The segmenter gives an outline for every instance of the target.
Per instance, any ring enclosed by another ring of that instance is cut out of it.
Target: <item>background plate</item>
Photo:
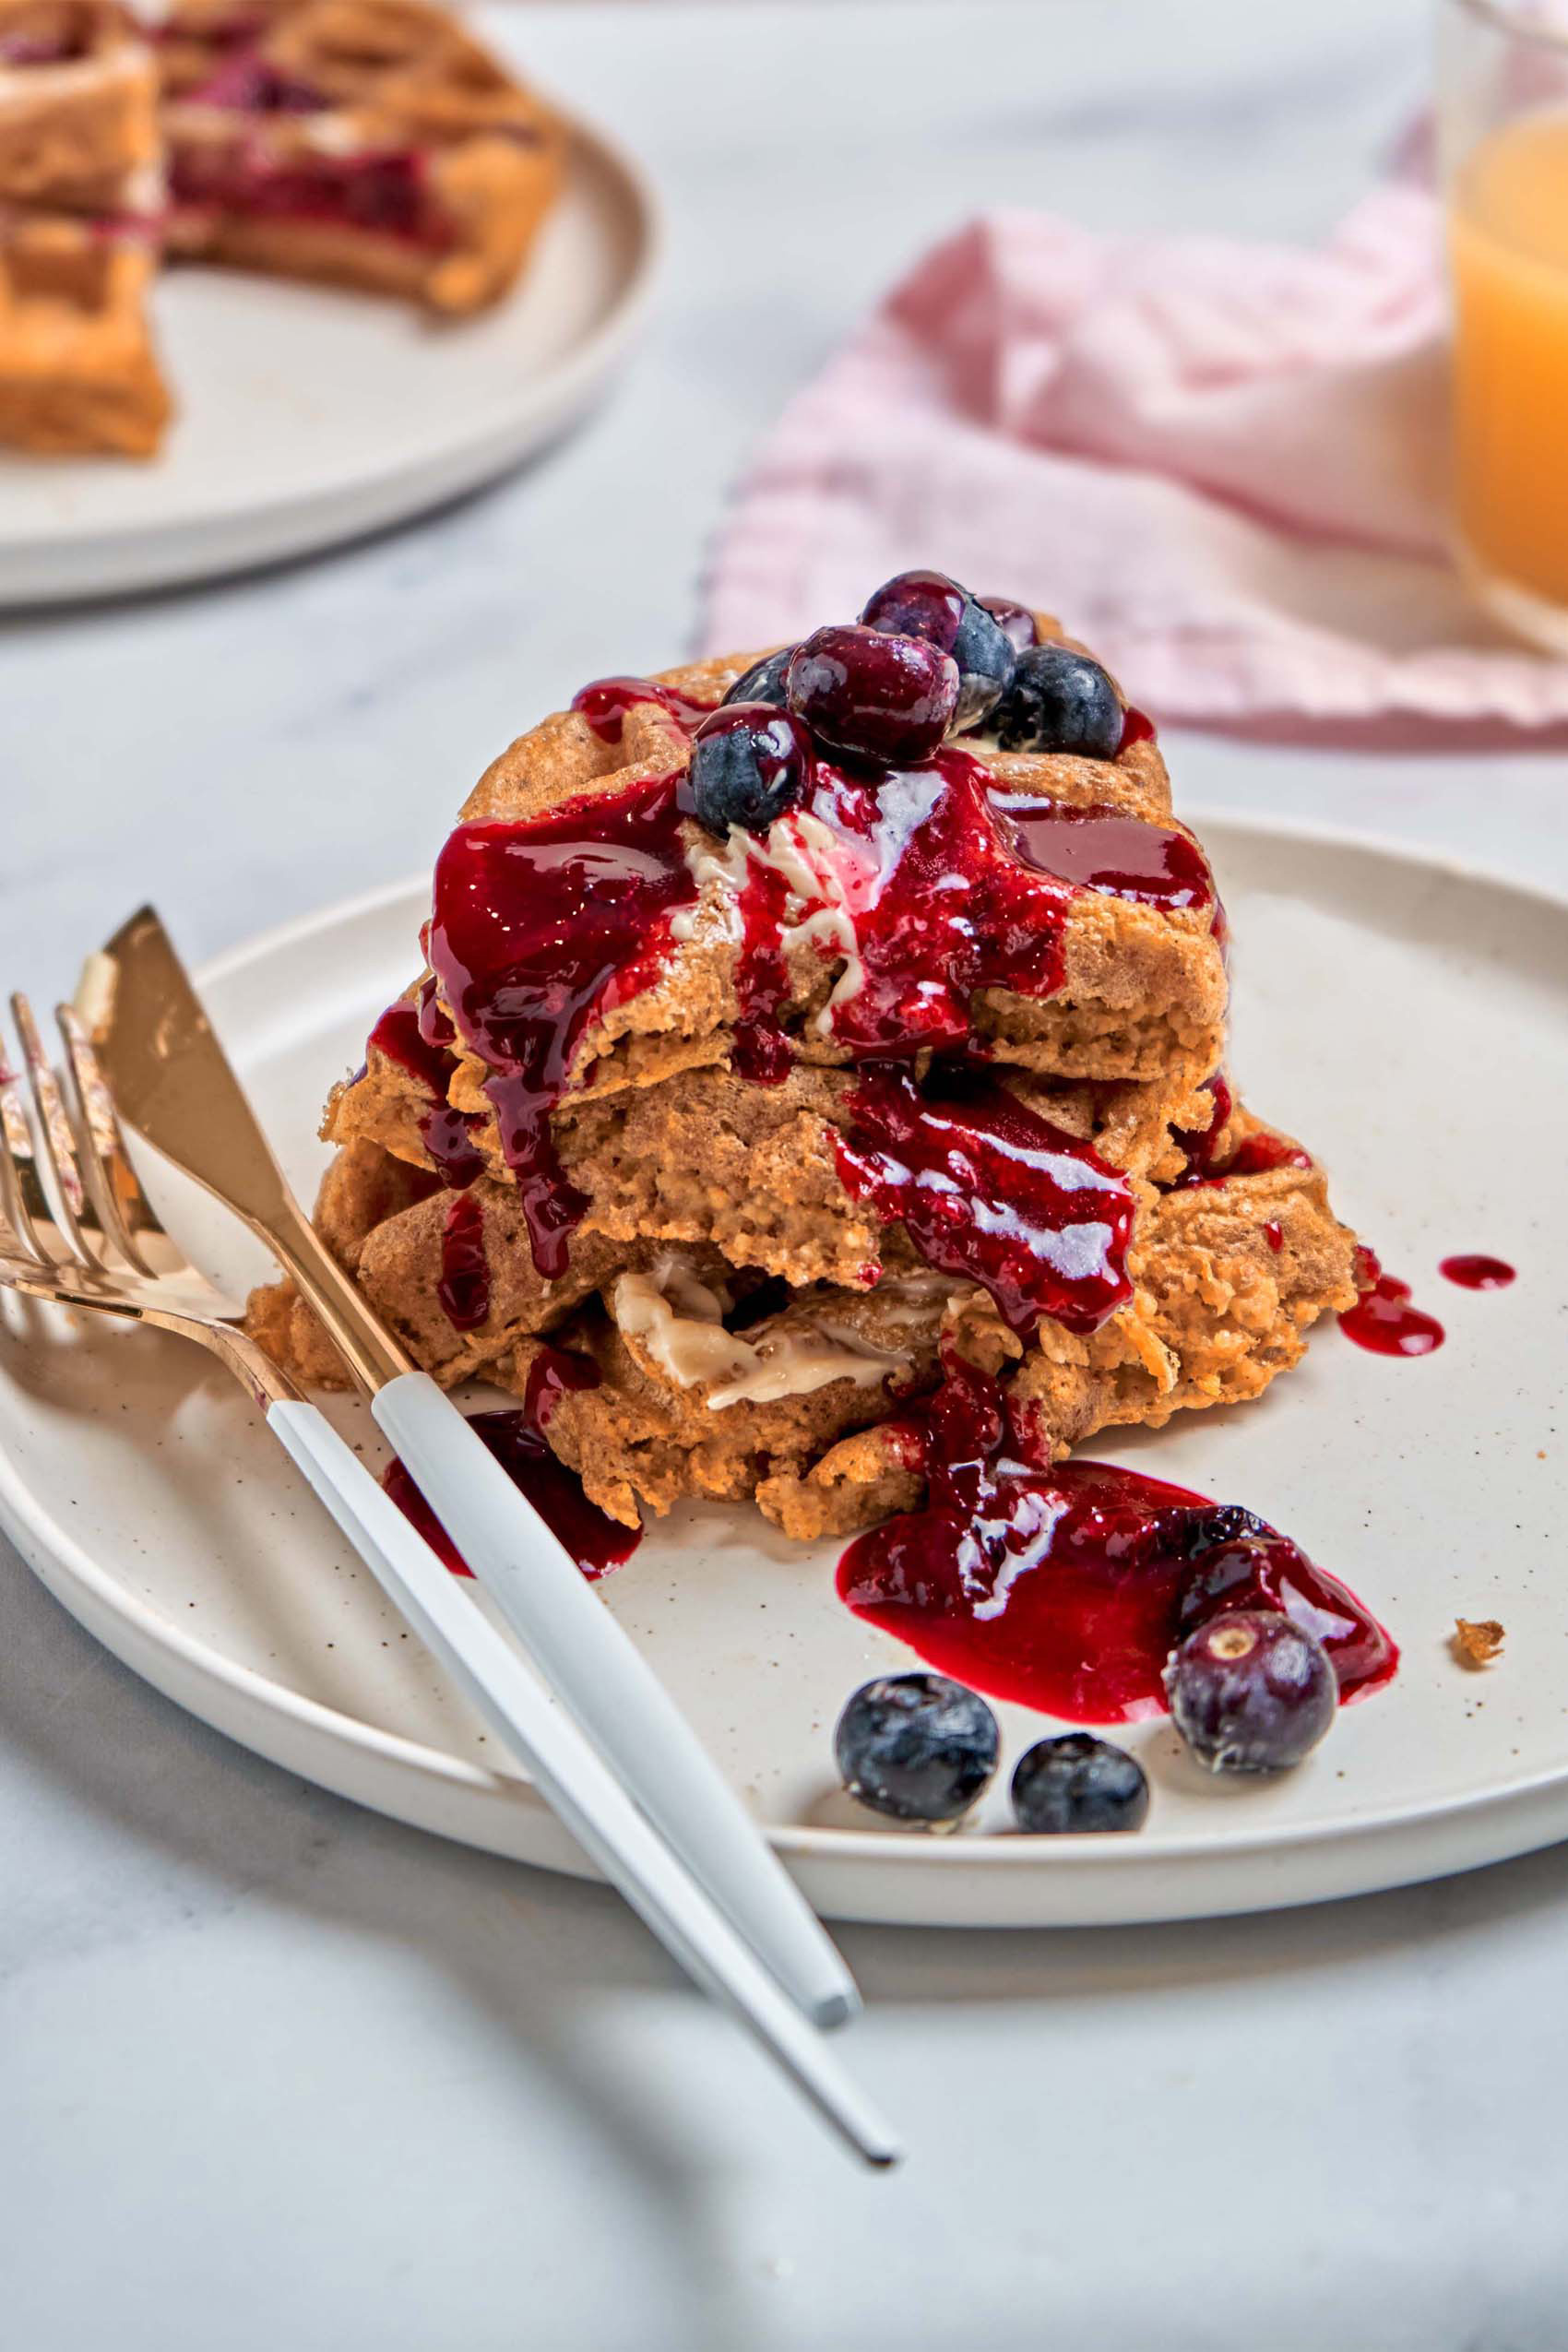
[[[164,587],[303,553],[408,517],[492,479],[548,440],[590,402],[639,321],[654,264],[655,201],[637,166],[600,134],[574,124],[565,186],[517,287],[495,310],[468,321],[437,322],[390,300],[194,266],[171,267],[155,290],[156,330],[179,410],[160,456],[148,465],[113,459],[53,461],[0,454],[0,605],[59,601]]]
[[[1348,1711],[1309,1764],[1277,1783],[1217,1787],[1187,1762],[1167,1723],[1129,1730],[1155,1787],[1149,1826],[1129,1839],[1032,1841],[972,1832],[938,1840],[868,1826],[833,1787],[830,1728],[847,1693],[870,1672],[913,1662],[901,1645],[849,1615],[831,1590],[836,1547],[794,1548],[742,1513],[693,1506],[659,1525],[603,1589],[761,1814],[813,1897],[831,1916],[935,1924],[1096,1923],[1204,1916],[1367,1891],[1500,1859],[1568,1835],[1568,1628],[1558,1559],[1566,1503],[1560,1414],[1568,1260],[1557,1196],[1568,1143],[1568,906],[1364,842],[1214,819],[1203,827],[1236,929],[1236,1067],[1250,1102],[1309,1140],[1336,1173],[1336,1206],[1448,1326],[1448,1345],[1424,1360],[1373,1357],[1321,1326],[1306,1363],[1254,1405],[1097,1441],[1090,1450],[1264,1512],[1361,1590],[1405,1646],[1393,1689]],[[72,1327],[59,1314],[8,1299],[0,1309],[0,1517],[42,1580],[119,1656],[190,1711],[291,1770],[422,1827],[525,1859],[580,1871],[580,1859],[527,1785],[492,1771],[487,1740],[392,1615],[233,1386],[193,1348],[144,1334]],[[325,1153],[310,1140],[327,1085],[359,1061],[368,1024],[415,968],[422,885],[342,907],[232,954],[203,976],[209,1004],[300,1188],[308,1193]],[[199,1257],[238,1285],[265,1264],[197,1194],[164,1181],[157,1187]],[[1460,1249],[1490,1250],[1520,1269],[1512,1289],[1473,1295],[1442,1282],[1436,1261]],[[1466,1673],[1447,1648],[1455,1614],[1504,1621],[1505,1657],[1485,1674]],[[1004,1767],[985,1823],[1003,1826],[1006,1772],[1047,1719],[1004,1707]],[[347,1402],[336,1413],[379,1459],[370,1418]]]

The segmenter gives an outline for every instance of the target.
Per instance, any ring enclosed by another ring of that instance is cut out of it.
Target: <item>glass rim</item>
[[[1472,18],[1486,26],[1518,40],[1531,42],[1568,54],[1568,19],[1557,26],[1530,21],[1518,13],[1515,0],[1447,0],[1453,13]]]

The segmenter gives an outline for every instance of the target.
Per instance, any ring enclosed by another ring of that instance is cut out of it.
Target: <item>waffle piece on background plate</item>
[[[172,205],[170,249],[220,263],[411,297],[444,314],[470,313],[496,300],[515,280],[561,184],[565,137],[557,120],[445,12],[415,0],[290,0],[237,15],[200,0],[176,0],[160,31]]]
[[[0,0],[0,203],[102,219],[154,216],[161,204],[160,138],[157,117],[159,85],[153,59],[136,24],[113,0]]]
[[[0,445],[34,454],[63,457],[102,453],[146,458],[157,453],[172,405],[148,330],[146,301],[156,262],[144,238],[133,230],[107,230],[67,215],[34,214],[0,219]]]
[[[522,1392],[544,1340],[591,1357],[598,1380],[554,1401],[546,1436],[602,1506],[623,1519],[691,1493],[751,1499],[792,1536],[838,1532],[909,1501],[921,1480],[899,1417],[954,1352],[1002,1380],[1032,1454],[1046,1461],[1099,1427],[1255,1395],[1299,1356],[1314,1316],[1351,1301],[1353,1237],[1332,1218],[1323,1175],[1302,1149],[1235,1108],[1220,1072],[1227,998],[1223,920],[1200,846],[1170,814],[1169,780],[1152,732],[1115,708],[1116,735],[1091,751],[955,732],[924,756],[873,766],[817,739],[781,813],[722,826],[690,771],[695,731],[753,664],[735,658],[636,681],[600,681],[512,745],[481,778],[438,863],[425,974],[375,1026],[361,1074],[333,1092],[323,1133],[341,1146],[317,1207],[322,1232],[418,1360],[448,1385],[476,1373]],[[299,1303],[277,1289],[257,1297],[256,1320],[307,1378],[332,1378],[331,1354]]]
[[[116,454],[140,457],[155,453],[172,409],[148,319],[148,298],[156,262],[162,190],[156,77],[148,50],[129,18],[108,0],[0,0],[0,444],[40,455]]]

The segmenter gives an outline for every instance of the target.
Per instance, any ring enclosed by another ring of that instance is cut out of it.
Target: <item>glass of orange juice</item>
[[[1443,158],[1455,303],[1454,410],[1455,502],[1459,558],[1482,603],[1502,623],[1553,652],[1568,655],[1568,0],[1444,0],[1441,61]]]

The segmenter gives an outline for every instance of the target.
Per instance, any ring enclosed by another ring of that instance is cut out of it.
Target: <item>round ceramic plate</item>
[[[1467,872],[1313,833],[1214,822],[1203,827],[1235,926],[1236,1066],[1251,1102],[1313,1143],[1334,1172],[1337,1206],[1447,1325],[1447,1345],[1424,1360],[1393,1360],[1357,1349],[1330,1321],[1302,1365],[1246,1408],[1180,1417],[1162,1433],[1113,1433],[1089,1450],[1263,1512],[1358,1587],[1398,1635],[1405,1660],[1391,1689],[1348,1710],[1303,1768],[1273,1783],[1216,1785],[1189,1763],[1164,1720],[1129,1728],[1155,1794],[1146,1829],[1126,1838],[1030,1840],[1005,1834],[1009,1767],[1048,1720],[1004,1707],[1004,1770],[977,1826],[940,1840],[874,1825],[835,1789],[829,1735],[844,1697],[870,1673],[912,1664],[909,1651],[849,1614],[833,1592],[836,1547],[795,1548],[742,1512],[693,1505],[659,1524],[600,1590],[673,1688],[822,1909],[836,1916],[940,1924],[1089,1923],[1175,1918],[1298,1903],[1455,1871],[1568,1836],[1568,1635],[1559,1553],[1567,1504],[1560,1401],[1568,1256],[1557,1178],[1568,1151],[1568,907]],[[176,1340],[83,1325],[11,1299],[0,1310],[0,1516],[50,1589],[126,1661],[185,1707],[290,1770],[428,1829],[537,1863],[584,1868],[543,1806],[501,1763],[223,1375]],[[311,1137],[326,1087],[359,1060],[368,1024],[415,968],[422,893],[409,887],[337,909],[232,955],[204,975],[208,1004],[302,1193],[310,1193],[324,1152]],[[263,1271],[247,1240],[197,1194],[162,1182],[170,1221],[233,1288]],[[1439,1278],[1439,1259],[1469,1249],[1502,1255],[1520,1270],[1509,1289],[1467,1293]],[[1503,1657],[1479,1673],[1456,1663],[1449,1639],[1456,1616],[1503,1621]],[[369,1415],[349,1402],[333,1409],[379,1459]]]
[[[657,212],[636,165],[599,134],[574,125],[566,183],[517,288],[493,311],[469,320],[436,322],[393,300],[196,267],[170,268],[155,290],[157,336],[179,410],[160,457],[147,465],[116,459],[50,460],[0,453],[0,604],[18,605],[165,587],[307,552],[410,517],[491,480],[547,441],[591,401],[640,319],[653,265]]]

